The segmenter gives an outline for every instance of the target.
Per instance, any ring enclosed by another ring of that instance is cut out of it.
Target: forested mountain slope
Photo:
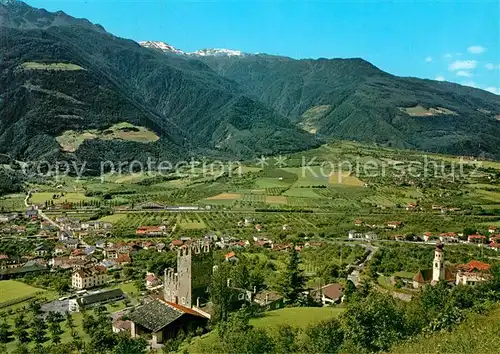
[[[475,155],[485,154],[491,157],[500,157],[500,96],[478,89],[445,82],[393,76],[380,70],[362,59],[341,59],[295,60],[290,58],[265,55],[244,55],[240,56],[207,56],[199,58],[221,75],[240,84],[250,96],[272,107],[306,130],[321,136],[380,143],[396,147],[411,148],[454,154]]]
[[[314,137],[291,124],[287,119],[261,103],[246,97],[236,83],[221,77],[200,61],[176,56],[169,56],[144,48],[132,41],[115,37],[107,32],[100,26],[59,13],[55,14],[32,8],[22,2],[4,1],[0,6],[0,88],[0,152],[9,152],[13,157],[25,159],[70,157],[95,161],[105,159],[119,160],[151,157],[185,158],[190,155],[208,155],[220,157],[236,158],[284,152],[309,148],[318,144]],[[150,141],[127,139],[127,130],[121,130],[114,140],[113,126],[122,122],[130,123],[136,132],[143,128],[160,138]],[[74,147],[62,149],[61,142]]]

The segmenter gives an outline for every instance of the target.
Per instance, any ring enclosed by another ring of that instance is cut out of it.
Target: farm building
[[[152,337],[152,345],[162,344],[165,340],[176,337],[181,330],[186,333],[200,327],[204,327],[208,321],[206,317],[194,310],[175,303],[163,301],[158,299],[137,308],[135,311],[130,314],[131,324],[131,337],[137,337],[149,333]]]

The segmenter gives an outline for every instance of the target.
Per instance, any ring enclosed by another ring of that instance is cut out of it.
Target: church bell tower
[[[435,254],[433,264],[433,272],[432,285],[436,284],[440,281],[445,279],[444,257],[443,254],[443,244],[437,244],[435,250]]]

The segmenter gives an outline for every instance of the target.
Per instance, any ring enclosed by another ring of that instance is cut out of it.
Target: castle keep
[[[164,300],[188,307],[199,306],[200,303],[207,301],[208,295],[208,289],[211,283],[213,268],[213,257],[210,245],[200,242],[184,246],[178,249],[177,258],[177,269],[165,269],[164,290]]]

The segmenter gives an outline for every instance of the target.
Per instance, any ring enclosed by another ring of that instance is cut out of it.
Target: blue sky
[[[75,17],[83,17],[100,24],[115,35],[136,40],[154,40],[163,41],[185,51],[193,51],[204,48],[221,48],[238,49],[250,53],[262,52],[301,58],[362,57],[384,70],[393,74],[451,81],[484,89],[500,94],[500,2],[496,0],[352,0],[292,1],[264,0],[258,1],[200,0],[196,1],[182,0],[26,0],[29,5],[45,8],[50,11],[62,10]]]

